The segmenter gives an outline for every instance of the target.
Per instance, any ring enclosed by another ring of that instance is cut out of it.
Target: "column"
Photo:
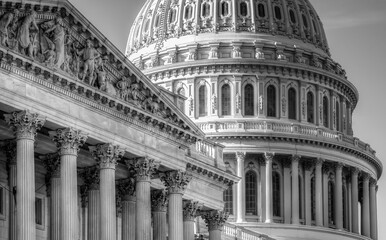
[[[10,140],[6,142],[5,148],[5,152],[7,160],[8,177],[9,181],[10,198],[10,203],[9,230],[9,239],[12,240],[16,240],[17,229],[16,216],[16,197],[15,193],[17,181],[17,177],[16,154],[17,156],[16,147],[16,141],[14,140]]]
[[[60,203],[61,199],[60,194],[61,193],[60,188],[60,155],[56,154],[47,154],[43,160],[44,165],[46,169],[46,182],[47,194],[50,198],[50,239],[55,240],[60,240]]]
[[[305,170],[305,176],[304,180],[305,186],[305,225],[312,225],[312,206],[311,202],[312,200],[311,193],[312,195],[311,186],[311,177],[313,164],[309,162],[308,162],[304,164]]]
[[[293,155],[291,159],[292,161],[291,169],[292,171],[292,224],[300,225],[299,224],[299,164],[300,156],[296,155]]]
[[[245,176],[244,167],[245,153],[243,152],[236,152],[237,166],[237,176],[240,177],[240,181],[237,184],[237,194],[236,211],[237,215],[236,218],[236,222],[240,223],[241,222],[245,222]]]
[[[115,176],[115,167],[119,159],[123,156],[124,152],[119,146],[114,145],[110,143],[101,144],[94,146],[89,147],[90,151],[96,159],[97,163],[99,164],[100,176],[100,207],[101,205],[100,214],[101,219],[100,226],[100,233],[101,239],[106,240],[116,240],[116,209]]]
[[[78,218],[77,174],[77,157],[80,146],[83,145],[87,138],[87,135],[80,131],[72,128],[65,129],[59,129],[55,132],[49,132],[53,139],[57,144],[59,151],[61,165],[60,166],[61,190],[61,211],[60,218],[61,240],[69,240],[78,239],[78,227],[79,223]]]
[[[316,160],[315,171],[315,211],[316,225],[319,226],[323,226],[323,203],[322,176],[322,168],[324,159],[319,158]]]
[[[258,197],[260,202],[259,207],[260,205],[259,213],[260,215],[259,222],[265,222],[266,216],[266,205],[265,201],[266,183],[266,166],[265,159],[261,158],[259,158],[258,161],[259,161],[260,169],[260,192],[258,193]]]
[[[151,204],[150,197],[151,199],[150,190],[150,184],[151,178],[160,165],[153,160],[147,157],[141,158],[135,162],[134,167],[136,174],[136,214],[136,227],[135,240],[151,240]]]
[[[119,181],[117,187],[117,193],[121,196],[122,202],[122,240],[135,240],[136,218],[136,209],[135,182],[135,178],[124,179]]]
[[[183,225],[182,202],[182,196],[188,183],[192,180],[192,175],[189,174],[180,170],[176,171],[170,171],[165,173],[161,176],[161,180],[167,188],[169,196],[168,217],[168,240],[179,240],[183,239]]]
[[[289,159],[284,159],[286,160],[282,161],[284,176],[284,199],[286,199],[286,201],[284,201],[284,223],[287,224],[291,224],[291,211],[292,207],[291,194],[291,160]]]
[[[351,171],[351,177],[352,197],[351,196],[352,203],[351,205],[352,209],[352,232],[359,234],[359,222],[358,203],[358,179],[359,169],[355,168],[354,167]]]
[[[273,209],[272,196],[272,163],[273,161],[274,153],[270,153],[266,152],[264,155],[266,162],[266,202],[265,200],[266,206],[266,218],[265,223],[272,223],[273,221],[273,214],[272,207]]]
[[[227,220],[229,216],[228,214],[222,211],[216,210],[215,210],[204,213],[202,216],[208,228],[209,234],[209,240],[221,240],[221,232],[225,223]]]
[[[16,219],[17,233],[16,239],[21,240],[25,240],[36,239],[35,208],[35,177],[34,154],[34,144],[37,131],[45,124],[45,119],[46,118],[34,113],[30,113],[27,109],[26,111],[16,112],[9,114],[4,114],[5,119],[6,121],[14,132],[16,139],[16,209]]]
[[[99,168],[96,166],[86,168],[81,174],[80,174],[84,182],[84,186],[83,190],[87,196],[88,213],[87,220],[88,218],[87,225],[87,232],[88,240],[99,240],[100,238],[101,222],[100,224],[101,219],[100,210],[101,210],[100,195],[99,184],[100,180],[99,173]]]
[[[197,216],[197,211],[201,210],[201,205],[197,202],[189,200],[184,202],[183,213],[183,231],[184,229],[183,236],[184,234],[183,240],[194,240],[194,231],[195,219]]]
[[[83,184],[80,188],[81,205],[82,211],[81,209],[82,214],[81,225],[82,229],[81,234],[81,240],[88,240],[88,205],[88,191],[86,186],[84,185]]]
[[[369,237],[370,237],[370,214],[369,195],[369,181],[370,177],[367,173],[363,173],[363,182],[362,180],[363,188],[362,208],[362,216],[361,214],[362,220],[362,227],[361,229],[362,235]]]
[[[328,206],[328,193],[329,171],[329,167],[328,165],[324,165],[323,168],[323,207],[323,226],[327,228],[329,227],[329,223]]]
[[[166,190],[153,190],[151,193],[152,212],[153,214],[153,240],[166,240],[166,224],[167,220],[166,218],[166,214],[168,203],[168,194]]]
[[[342,174],[343,164],[339,163],[337,163],[335,167],[335,185],[334,189],[335,193],[335,223],[336,229],[341,230],[343,230],[343,201],[342,182]]]
[[[375,179],[371,179],[370,182],[370,225],[370,236],[373,240],[377,240],[378,236],[377,235],[377,206],[376,191],[377,183]]]

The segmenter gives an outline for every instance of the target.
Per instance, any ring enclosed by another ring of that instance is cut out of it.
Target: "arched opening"
[[[155,18],[155,25],[154,25],[157,29],[160,25],[160,14],[157,14]]]
[[[327,128],[329,127],[329,102],[327,97],[325,95],[323,98],[323,126]]]
[[[278,172],[274,171],[272,174],[272,178],[273,200],[273,216],[276,217],[280,217],[281,215],[281,194],[280,190],[281,186],[280,181],[280,175]]]
[[[307,94],[307,122],[310,123],[315,123],[314,112],[314,96],[312,92],[310,90]]]
[[[224,116],[231,115],[231,102],[230,87],[228,84],[224,84],[221,89],[221,105],[222,115]]]
[[[221,3],[221,13],[223,17],[227,17],[229,14],[229,2],[225,1]]]
[[[282,20],[282,16],[281,9],[279,6],[275,6],[274,8],[275,18],[278,20]]]
[[[199,87],[199,116],[207,116],[207,89],[205,85],[203,85]]]
[[[247,84],[244,89],[244,112],[245,116],[253,116],[254,114],[254,98],[253,87],[251,84]]]
[[[257,7],[258,9],[258,16],[262,18],[265,18],[266,14],[265,13],[265,8],[264,4],[260,3],[259,3]]]
[[[185,7],[184,18],[186,20],[188,20],[192,18],[193,14],[193,7],[192,5],[188,5]]]
[[[297,103],[296,98],[296,91],[295,89],[291,87],[288,91],[288,115],[289,119],[295,120],[297,119],[296,114],[297,110],[296,107]]]
[[[289,11],[291,23],[296,24],[297,22],[295,13],[291,8]]]
[[[248,14],[248,6],[246,2],[241,2],[239,6],[240,6],[240,14],[242,17],[246,17]]]
[[[203,2],[202,9],[202,16],[205,18],[210,16],[210,13],[211,7],[210,3],[206,2],[204,4]]]
[[[340,131],[340,110],[339,103],[340,102],[336,101],[335,106],[336,110],[335,108],[335,118],[336,130],[339,131]]]
[[[257,215],[257,176],[255,172],[251,170],[249,170],[245,175],[245,198],[246,214],[249,215]]]
[[[270,117],[276,117],[276,89],[273,85],[269,85],[267,89],[267,116]]]
[[[176,21],[177,9],[173,8],[175,9],[171,9],[169,15],[169,23],[174,23]]]

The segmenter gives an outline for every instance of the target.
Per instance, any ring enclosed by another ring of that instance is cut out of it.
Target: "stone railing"
[[[239,226],[235,226],[231,224],[228,223],[224,225],[224,228],[222,232],[222,239],[233,240],[274,240],[274,239],[266,235],[255,232],[249,230]]]
[[[321,138],[326,141],[341,143],[345,144],[362,151],[374,157],[376,152],[367,144],[354,137],[346,135],[340,132],[334,131],[323,127],[304,125],[300,123],[289,123],[274,121],[254,120],[256,121],[244,121],[222,122],[215,122],[197,123],[201,130],[210,135],[218,133],[251,133],[249,134],[258,133],[279,133],[299,136],[309,138],[319,139]]]
[[[223,158],[223,150],[224,146],[209,140],[203,139],[204,140],[199,140],[195,143],[196,144],[191,146],[190,151],[190,155],[197,156],[203,156],[207,158],[213,159],[215,163],[222,162]]]

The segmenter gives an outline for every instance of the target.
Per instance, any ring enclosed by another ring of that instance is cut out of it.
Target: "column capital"
[[[134,164],[132,164],[128,161],[126,161],[126,165],[127,164],[129,168],[134,168],[135,171],[136,181],[150,181],[155,172],[158,170],[160,163],[155,161],[154,159],[150,159],[149,157],[144,157],[137,160],[136,160]]]
[[[239,161],[244,161],[245,160],[246,152],[236,152],[236,157],[237,161],[241,160]]]
[[[49,132],[50,135],[56,143],[57,146],[59,150],[59,154],[62,155],[77,155],[78,151],[79,151],[79,147],[83,145],[87,139],[88,135],[79,130],[72,128],[66,128],[64,129],[58,129],[54,131]]]
[[[36,113],[32,113],[27,110],[23,110],[25,111],[14,112],[10,114],[4,114],[5,119],[6,121],[14,132],[16,139],[27,139],[34,140],[36,134],[39,129],[45,124],[46,119],[47,118]]]
[[[168,194],[166,190],[153,190],[151,193],[151,203],[152,211],[155,212],[166,212],[167,210],[169,198],[168,199]]]
[[[370,187],[372,187],[376,188],[377,186],[377,180],[373,178],[370,178]]]
[[[264,155],[265,161],[267,162],[271,161],[272,162],[275,155],[275,153],[271,152],[265,152]]]
[[[174,171],[169,171],[162,174],[161,175],[161,180],[167,188],[169,194],[177,193],[179,194],[183,194],[188,184],[192,179],[192,175],[191,174],[181,170],[172,170]]]
[[[319,166],[322,167],[324,162],[325,162],[325,159],[323,158],[318,157],[320,158],[316,158],[315,162],[315,166]]]
[[[363,181],[365,181],[369,182],[370,178],[370,174],[366,173],[367,172],[363,172],[361,173]]]
[[[198,214],[197,213],[201,210],[202,206],[198,201],[186,200],[188,201],[184,201],[183,210],[183,221],[194,221]]]
[[[327,174],[330,170],[330,168],[331,170],[330,165],[328,165],[324,164],[322,168],[324,174]]]
[[[345,165],[343,163],[339,162],[338,161],[335,165],[334,163],[334,167],[336,171],[342,171],[342,170]]]
[[[118,194],[122,197],[122,201],[135,201],[135,196],[136,194],[135,189],[136,185],[135,178],[132,178],[130,177],[126,179],[121,179],[117,181],[117,185],[116,189]]]
[[[351,167],[351,174],[354,175],[358,176],[358,175],[360,172],[359,168],[353,167]]]
[[[223,211],[217,210],[213,210],[204,213],[201,215],[205,222],[207,226],[209,231],[215,230],[219,230],[221,231],[223,227],[229,216],[229,214]]]
[[[124,150],[119,147],[121,146],[110,144],[112,143],[106,143],[104,144],[99,144],[95,146],[90,146],[89,149],[92,154],[95,158],[97,162],[100,166],[100,169],[114,169],[115,171],[115,166],[117,165],[117,161],[124,155]]]
[[[299,162],[301,158],[301,156],[299,155],[292,155],[291,158],[292,163],[299,163]]]

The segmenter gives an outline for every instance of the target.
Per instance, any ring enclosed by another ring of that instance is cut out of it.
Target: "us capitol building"
[[[361,239],[377,239],[377,181],[382,173],[382,164],[371,147],[353,136],[351,115],[358,101],[358,91],[347,79],[343,68],[331,59],[322,24],[308,0],[147,0],[131,29],[126,54],[120,53],[68,0],[0,0],[0,240],[192,240],[196,239],[225,240]]]

